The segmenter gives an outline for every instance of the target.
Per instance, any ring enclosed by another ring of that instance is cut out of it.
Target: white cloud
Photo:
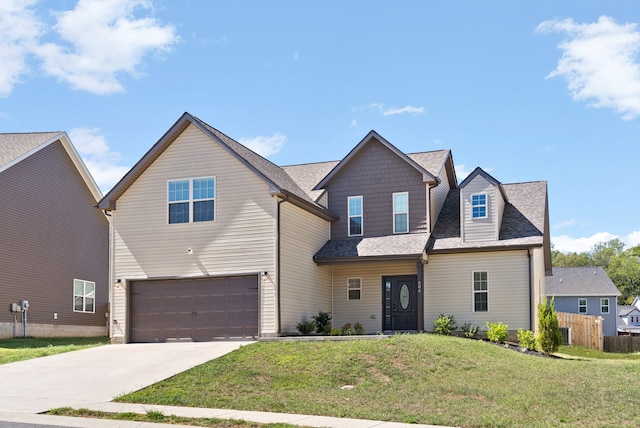
[[[100,134],[100,129],[96,128],[74,128],[69,131],[69,136],[74,146],[77,150],[94,179],[102,191],[106,192],[122,178],[128,172],[129,167],[116,165],[122,158],[120,153],[113,151],[109,146],[104,136]]]
[[[416,107],[408,105],[404,107],[400,108],[389,108],[385,107],[383,103],[371,103],[367,104],[358,106],[352,108],[352,112],[360,112],[370,110],[376,111],[380,114],[384,116],[390,116],[409,113],[410,114],[418,115],[423,114],[425,110],[424,107]]]
[[[5,97],[9,95],[14,87],[19,81],[20,76],[28,71],[28,67],[26,61],[28,53],[33,49],[42,30],[42,24],[36,17],[30,8],[36,0],[3,0],[0,4],[0,65],[0,96]]]
[[[401,114],[408,113],[416,115],[423,114],[425,110],[424,107],[416,107],[407,105],[407,106],[400,108],[391,108],[387,109],[383,112],[383,116],[389,116]]]
[[[34,49],[44,62],[44,68],[47,73],[71,84],[74,88],[100,94],[107,94],[125,91],[118,76],[122,74],[134,75],[144,56],[149,52],[168,51],[178,40],[174,27],[169,25],[161,26],[153,18],[145,17],[139,18],[134,15],[138,8],[151,9],[151,2],[147,0],[113,0],[103,1],[79,0],[75,9],[59,13],[54,29],[66,44],[46,43]]]
[[[606,232],[600,232],[588,237],[577,238],[573,238],[566,235],[556,236],[551,236],[551,241],[555,249],[564,252],[574,252],[578,253],[590,251],[594,245],[603,242],[607,242],[613,239],[619,239],[624,243],[627,248],[640,245],[640,231],[635,231],[625,236],[619,236]]]
[[[240,138],[239,142],[262,156],[267,157],[280,151],[286,142],[286,136],[278,132],[271,136],[260,136],[252,138]]]
[[[640,32],[636,23],[618,24],[610,17],[601,16],[596,23],[584,24],[577,24],[571,19],[545,21],[538,25],[536,31],[545,33],[556,32],[566,33],[568,37],[557,46],[563,52],[556,69],[549,74],[547,78],[560,76],[565,78],[575,101],[591,101],[592,106],[611,108],[619,112],[625,120],[630,120],[640,115],[640,65],[637,61],[637,55],[640,50]]]
[[[553,225],[553,229],[561,229],[567,227],[572,226],[576,224],[576,221],[572,219],[568,220],[567,220],[559,222]]]
[[[462,182],[471,172],[466,168],[464,164],[456,164],[454,167],[456,175],[457,178],[459,182]]]

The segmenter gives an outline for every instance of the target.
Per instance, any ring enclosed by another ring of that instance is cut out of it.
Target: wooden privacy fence
[[[606,336],[604,339],[604,348],[605,352],[631,353],[640,352],[640,337],[624,336]]]
[[[602,351],[604,338],[602,329],[603,321],[602,317],[598,316],[576,314],[574,313],[556,312],[559,324],[559,327],[571,328],[571,344],[583,346],[592,349]]]

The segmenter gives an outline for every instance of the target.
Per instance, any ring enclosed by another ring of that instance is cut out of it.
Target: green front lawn
[[[460,338],[424,334],[397,336],[383,340],[336,342],[262,342],[251,345],[135,393],[120,397],[119,401],[172,405],[295,413],[468,427],[555,426],[633,426],[640,417],[640,391],[635,384],[640,375],[640,362],[636,359],[575,359],[545,358],[521,354],[489,343]]]
[[[108,337],[89,337],[67,338],[41,338],[25,337],[27,338],[4,339],[0,339],[0,364],[4,364],[24,360],[50,355],[82,349],[91,347],[104,345],[109,343]]]

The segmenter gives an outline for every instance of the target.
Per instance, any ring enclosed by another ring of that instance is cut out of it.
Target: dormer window
[[[348,236],[361,236],[363,233],[362,229],[363,223],[363,196],[352,196],[348,198]]]
[[[472,214],[472,218],[487,218],[487,194],[476,194],[471,196]]]

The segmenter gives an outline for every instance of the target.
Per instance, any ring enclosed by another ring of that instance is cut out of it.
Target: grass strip
[[[24,338],[0,339],[0,364],[3,364],[67,352],[108,344],[110,340],[106,337],[69,337],[41,338],[28,337]]]

